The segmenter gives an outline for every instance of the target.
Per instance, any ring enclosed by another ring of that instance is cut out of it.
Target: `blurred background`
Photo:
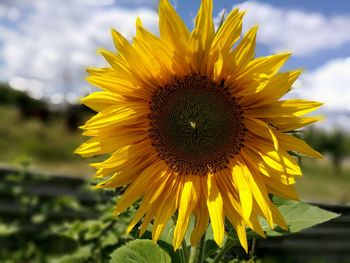
[[[90,262],[99,262],[97,258],[103,259],[113,245],[124,242],[130,238],[119,233],[108,235],[106,229],[113,228],[120,223],[100,212],[110,209],[115,193],[92,191],[85,179],[90,178],[94,172],[88,165],[87,161],[73,154],[74,149],[84,141],[77,127],[93,114],[90,110],[79,104],[79,99],[96,90],[84,80],[86,66],[105,66],[104,60],[95,52],[100,46],[114,50],[109,28],[114,28],[130,39],[135,31],[135,20],[139,16],[147,29],[158,35],[158,0],[0,0],[0,235],[6,243],[5,250],[10,248],[16,251],[10,256],[1,250],[0,257],[12,262],[46,262],[47,251],[51,251],[50,257],[56,260],[58,244],[73,251],[73,257],[95,249],[99,254]],[[301,68],[305,71],[288,96],[320,101],[326,104],[315,114],[325,115],[325,120],[298,134],[326,156],[322,161],[299,157],[305,175],[297,183],[297,188],[303,200],[328,204],[350,204],[350,33],[350,2],[346,0],[322,1],[312,0],[279,1],[275,0],[241,1],[215,1],[214,10],[215,23],[219,24],[223,11],[227,13],[235,7],[246,10],[243,31],[258,23],[257,57],[283,51],[292,51],[293,55],[283,70]],[[173,4],[190,29],[193,27],[193,20],[201,1],[172,0]],[[71,239],[56,239],[63,228]],[[70,218],[71,225],[65,228],[57,223]],[[28,241],[33,232],[41,234],[36,241]],[[56,243],[53,248],[50,239],[54,237]],[[103,234],[106,239],[97,239]],[[32,261],[22,261],[23,257]]]

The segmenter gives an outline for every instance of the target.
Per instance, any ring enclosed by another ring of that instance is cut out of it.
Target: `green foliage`
[[[301,198],[307,200],[328,203],[332,203],[345,204],[350,203],[350,167],[345,165],[343,167],[342,172],[342,176],[334,176],[333,174],[334,170],[331,163],[331,160],[325,159],[321,160],[309,159],[304,158],[302,162],[303,177],[298,181],[296,185],[297,189],[300,194]]]
[[[296,233],[305,229],[330,220],[334,218],[339,216],[338,214],[324,210],[315,206],[311,205],[301,202],[290,200],[283,199],[275,196],[273,199],[274,204],[277,206],[281,214],[289,227],[289,230],[287,231],[282,230],[278,227],[273,230],[270,230],[268,225],[265,220],[261,222],[263,230],[266,230],[266,236],[279,236],[283,235]]]
[[[66,128],[64,119],[57,118],[53,121],[48,123],[44,123],[37,119],[21,119],[18,109],[11,107],[0,107],[0,147],[2,150],[0,153],[0,162],[21,162],[23,157],[30,156],[33,161],[57,161],[71,161],[79,158],[72,153],[85,139],[77,132],[73,133]]]
[[[0,194],[1,198],[0,207],[0,262],[55,262],[59,263],[66,262],[108,262],[110,253],[116,248],[135,238],[125,234],[127,224],[135,210],[130,209],[118,217],[113,216],[112,208],[116,202],[115,193],[107,191],[94,191],[83,185],[77,187],[71,193],[66,191],[66,195],[61,195],[60,192],[55,193],[55,189],[59,188],[57,179],[38,175],[29,175],[25,173],[0,175]],[[45,186],[49,188],[53,184],[57,186],[49,191],[45,190]],[[78,198],[80,193],[84,193],[83,199]],[[74,189],[67,184],[64,189]],[[37,194],[32,190],[38,189]],[[43,188],[36,187],[43,186]]]
[[[110,263],[150,263],[154,262],[161,263],[170,263],[171,261],[169,255],[156,244],[149,240],[134,240],[119,248],[112,253]]]
[[[25,104],[32,107],[46,107],[45,103],[42,101],[37,100],[32,98],[25,93],[11,88],[8,85],[4,83],[0,83],[0,94],[1,92],[0,100],[0,104],[3,105],[15,105],[22,106]]]
[[[339,216],[338,214],[324,210],[314,206],[301,202],[283,199],[275,196],[272,199],[272,200],[279,210],[281,214],[285,220],[289,228],[288,231],[284,230],[279,227],[272,229],[270,227],[265,219],[260,219],[261,226],[267,237],[271,237],[287,235],[293,234],[316,225],[327,221]],[[228,232],[229,234],[229,238],[225,245],[227,249],[227,247],[231,248],[240,245],[239,240],[237,234],[232,226],[231,226]],[[260,238],[256,233],[249,229],[247,231],[247,236],[249,240],[256,238]],[[216,262],[222,262],[220,261],[213,261]]]
[[[305,229],[330,220],[334,218],[339,216],[338,214],[331,212],[325,210],[312,205],[307,204],[299,201],[288,200],[278,197],[274,196],[272,199],[274,204],[276,205],[282,216],[285,220],[289,228],[287,231],[282,229],[277,226],[272,230],[266,220],[261,218],[260,221],[261,226],[267,237],[287,235],[299,232]],[[232,227],[229,232],[229,235],[234,244],[239,245],[239,240],[235,231]],[[247,229],[248,238],[251,239],[260,237],[252,231]]]
[[[3,204],[5,199],[15,209],[9,209],[10,213],[4,212],[0,205],[0,262],[51,262],[55,263],[88,262],[161,262],[184,263],[190,256],[190,233],[196,221],[192,216],[183,246],[175,252],[172,246],[172,240],[174,228],[174,219],[169,221],[156,246],[150,240],[136,240],[137,231],[126,234],[127,226],[136,211],[137,205],[131,208],[117,217],[113,215],[113,207],[118,198],[115,192],[109,191],[91,191],[85,183],[70,193],[68,192],[64,195],[55,194],[53,189],[48,192],[41,188],[37,188],[37,193],[30,190],[34,186],[43,185],[49,189],[52,184],[57,188],[61,181],[45,176],[33,175],[29,178],[25,172],[17,174],[7,174],[2,176],[0,182],[0,193]],[[338,215],[307,204],[273,197],[274,202],[289,225],[289,231],[285,231],[277,227],[272,231],[265,220],[261,220],[262,227],[267,236],[277,236],[291,234],[333,218]],[[234,229],[227,224],[229,236],[226,240],[226,244],[222,251],[214,242],[211,227],[209,226],[205,240],[205,262],[228,262],[233,260],[238,256],[244,257]],[[151,225],[142,239],[151,239]],[[249,239],[257,238],[256,234],[247,229]],[[67,184],[65,188],[73,188]],[[83,199],[79,193],[84,193]],[[219,251],[230,252],[225,254]],[[86,199],[90,194],[91,198]]]
[[[337,214],[333,213],[305,203],[283,199],[277,197],[273,197],[273,201],[286,221],[289,227],[288,231],[276,227],[272,230],[264,219],[260,219],[261,226],[267,237],[272,237],[276,236],[289,235],[329,220],[338,216]],[[227,262],[230,260],[233,262],[258,262],[253,259],[246,261],[241,261],[235,257],[238,255],[245,256],[239,248],[240,244],[236,232],[231,226],[228,231],[229,236],[222,251],[230,251],[223,259],[225,253],[221,254],[218,246],[213,242],[212,237],[211,229],[209,226],[205,241],[205,254],[206,262]],[[159,246],[171,256],[173,262],[187,262],[183,259],[188,257],[189,252],[190,254],[188,235],[186,237],[182,248],[175,252],[171,248],[173,229],[174,231],[174,224],[173,220],[170,220],[160,238]],[[248,229],[247,231],[248,239],[260,238],[256,233]],[[193,227],[195,218],[191,217],[188,232],[189,233]],[[150,238],[151,233],[147,232],[146,237]],[[140,258],[138,262],[143,262]],[[144,261],[148,263],[153,261]],[[150,225],[149,231],[151,231],[151,227]]]
[[[323,130],[317,129],[309,129],[306,133],[305,140],[314,148],[322,153],[328,153],[331,157],[334,171],[332,172],[336,175],[339,175],[342,171],[342,163],[345,158],[350,156],[350,137],[346,131],[339,129],[334,130],[330,132],[327,132]]]

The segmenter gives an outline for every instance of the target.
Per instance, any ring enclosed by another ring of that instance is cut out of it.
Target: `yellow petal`
[[[142,52],[138,52],[138,50],[133,47],[120,33],[115,30],[112,30],[112,34],[115,45],[119,53],[122,58],[126,63],[127,69],[131,72],[133,77],[138,81],[143,88],[150,87],[154,87],[154,83],[157,83],[158,79],[153,71],[157,69],[145,65],[150,65],[151,62],[147,60],[142,56]]]
[[[237,233],[240,243],[244,249],[247,254],[248,252],[248,247],[246,231],[245,225],[243,219],[241,219],[239,215],[235,215],[233,212],[228,210],[227,212],[227,216],[232,225],[235,229]]]
[[[262,118],[270,118],[287,117],[300,116],[312,112],[318,108],[323,104],[318,102],[299,99],[289,99],[291,100],[279,101],[274,103],[267,106],[263,106],[258,108],[250,109],[245,109],[244,114],[251,117]]]
[[[156,61],[160,65],[161,69],[160,74],[164,75],[166,70],[166,74],[177,74],[179,77],[188,73],[188,67],[184,62],[183,56],[181,59],[177,59],[174,49],[165,42],[143,28],[139,26],[138,31],[139,37],[136,38],[137,43],[141,45],[142,54],[148,55],[150,62]]]
[[[198,72],[202,74],[206,74],[207,61],[209,56],[210,48],[211,47],[215,32],[212,16],[212,12],[213,4],[211,0],[202,0],[201,5],[196,18],[195,23],[195,27],[190,36],[190,46],[192,53],[192,57],[191,61],[193,69]]]
[[[119,140],[114,137],[104,136],[99,136],[91,138],[76,149],[74,153],[81,155],[85,157],[96,156],[94,155],[102,154],[111,153],[131,144],[135,143],[143,139],[147,136],[145,133],[144,135],[138,136],[122,135],[118,136]]]
[[[288,226],[284,219],[278,210],[271,201],[270,202],[269,206],[273,216],[273,221],[279,226],[283,229],[287,231],[288,230]]]
[[[196,210],[196,221],[195,226],[191,234],[191,239],[190,237],[191,245],[193,246],[197,244],[206,231],[209,223],[209,218],[208,209],[205,202],[205,198],[206,197],[203,196],[199,197],[198,204]]]
[[[81,101],[83,104],[96,111],[101,111],[106,108],[110,106],[125,102],[125,100],[118,94],[110,92],[94,92],[82,99]]]
[[[249,132],[252,133],[256,136],[257,136],[261,137],[265,139],[272,140],[275,150],[278,151],[278,141],[273,128],[267,125],[264,121],[254,118],[245,118],[244,123]]]
[[[159,199],[160,205],[157,205],[157,213],[156,213],[152,231],[152,237],[153,241],[157,241],[171,217],[175,212],[176,210],[176,201],[174,197],[173,196],[177,189],[176,189],[175,185],[179,183],[177,178],[173,178],[168,181],[170,181],[167,185],[167,191],[164,191],[162,196]]]
[[[261,236],[261,237],[266,238],[266,236],[264,232],[261,227],[260,223],[256,214],[256,213],[252,214],[249,220],[251,225],[252,226],[250,226],[252,230]],[[257,202],[254,202],[253,209],[255,212],[256,203]]]
[[[261,209],[265,217],[268,221],[271,227],[273,227],[273,220],[272,213],[269,207],[269,198],[267,190],[264,182],[259,171],[252,169],[254,167],[249,167],[242,165],[244,166],[242,166],[244,170],[253,193],[254,198]]]
[[[137,200],[144,194],[146,188],[143,186],[151,184],[152,181],[154,176],[159,176],[159,173],[161,173],[163,169],[163,167],[164,166],[160,165],[160,162],[156,162],[151,165],[144,170],[135,181],[131,184],[118,202],[116,207],[115,210],[115,214],[119,214],[131,205]]]
[[[244,104],[244,108],[255,108],[270,104],[275,102],[288,92],[291,90],[292,85],[302,72],[301,70],[296,70],[277,74],[271,77],[266,85],[262,86],[262,88],[259,92],[255,93],[250,96],[246,96],[240,100]]]
[[[126,162],[130,156],[129,157],[130,153],[129,150],[133,148],[132,147],[131,145],[128,145],[116,151],[107,159],[102,162],[94,163],[89,164],[96,169],[107,168],[112,168],[117,167]]]
[[[176,226],[174,232],[173,244],[175,251],[180,247],[186,232],[191,214],[198,201],[198,195],[199,191],[198,190],[200,177],[196,176],[187,175],[181,179],[183,179],[183,187],[181,195],[180,200],[178,211],[178,216]]]
[[[233,175],[232,171],[227,170],[227,171],[216,172],[221,175],[216,177],[216,181],[218,186],[221,190],[222,195],[223,197],[227,197],[227,199],[230,204],[237,213],[237,214],[241,215],[243,214],[242,210],[242,206],[239,199],[238,188],[234,178],[234,173]]]
[[[179,15],[176,12],[169,2],[168,0],[160,0],[159,9],[159,26],[160,34],[160,38],[170,45],[174,50],[178,50],[179,54],[177,55],[183,59],[186,59],[187,50],[187,46],[189,41],[190,34],[186,26]]]
[[[148,202],[149,197],[148,199],[146,196],[144,196],[142,202],[132,220],[129,224],[127,228],[127,233],[131,233],[130,232],[134,227],[142,218],[150,208],[150,204]],[[150,196],[148,195],[147,195],[148,197]]]
[[[311,117],[283,117],[269,118],[265,120],[268,123],[282,132],[285,132],[292,131],[296,129],[304,127],[317,121],[323,120],[325,118],[322,116],[315,116]]]
[[[219,56],[217,60],[214,65],[213,80],[214,80],[218,82],[220,82],[222,78],[223,61],[224,61],[223,57],[221,52],[219,50]]]
[[[252,28],[246,33],[241,41],[231,54],[230,57],[231,62],[232,60],[233,66],[233,70],[241,70],[253,59],[255,50],[256,39],[256,35],[258,27],[256,26]]]
[[[237,185],[240,200],[242,208],[243,214],[243,219],[248,220],[252,211],[253,200],[253,197],[251,189],[245,175],[244,170],[239,164],[234,164],[232,168],[232,175]]]
[[[226,187],[229,178],[228,174],[220,173],[217,177],[217,183],[221,190],[224,206],[224,211],[225,215],[231,223],[235,229],[237,233],[240,243],[247,253],[248,247],[244,220],[242,216],[241,208],[236,205],[237,201],[235,199],[232,194],[232,186],[227,188]],[[249,221],[246,222],[252,227]]]
[[[156,217],[155,220],[159,220],[159,218],[157,219],[157,214],[159,215],[159,204],[157,205],[152,205],[145,217],[140,230],[140,236],[142,236],[146,230],[151,221],[154,216]],[[172,192],[170,192],[174,195],[172,196],[173,198],[172,202],[174,202],[176,207],[177,204],[178,206],[178,201],[181,195],[182,190],[182,186],[183,186],[181,178],[172,184],[174,187]],[[160,234],[163,228],[161,224],[161,222],[157,221],[157,225],[153,228],[152,232],[153,236],[153,240],[156,240],[158,233]],[[168,209],[172,208],[171,207],[170,205],[167,209]],[[158,202],[163,202],[163,199]],[[172,203],[168,204],[171,205]],[[154,235],[153,233],[154,230]]]
[[[100,112],[88,120],[82,128],[87,129],[99,129],[110,125],[114,123],[115,124],[123,121],[127,118],[129,118],[136,113],[133,109],[124,105],[116,105],[109,107]]]
[[[202,188],[205,194],[207,201],[207,205],[211,222],[214,238],[214,240],[220,247],[224,238],[224,225],[223,202],[222,197],[218,187],[215,180],[215,176],[213,174],[209,174],[208,176],[201,178],[202,184]]]
[[[86,78],[87,81],[92,85],[102,89],[105,90],[118,94],[124,94],[133,91],[135,88],[132,83],[124,79],[118,78],[117,76],[113,77],[109,77],[104,75],[101,75],[97,76],[91,76]]]
[[[265,163],[261,157],[261,156],[256,153],[256,152],[251,150],[247,147],[246,147],[241,150],[241,155],[245,162],[250,164],[250,166],[256,167],[256,169],[264,175],[264,176],[269,177],[282,183],[282,184],[289,185],[294,184],[295,182],[294,176],[296,176],[294,172],[292,174],[288,173],[287,172],[286,170],[282,171],[279,171],[272,168],[265,164]]]
[[[247,67],[241,75],[236,78],[238,79],[251,78],[255,75],[263,74],[269,77],[277,73],[278,71],[284,64],[291,54],[289,53],[282,53],[280,54],[272,55],[270,56],[257,58],[253,60],[248,63]]]
[[[293,185],[285,185],[278,181],[268,177],[265,177],[264,180],[270,193],[285,198],[295,200],[299,200],[299,197],[295,188]]]
[[[141,227],[139,233],[140,238],[146,232],[147,228],[148,227],[156,212],[157,208],[156,206],[150,206],[145,216],[141,225]]]
[[[120,55],[102,48],[101,47],[98,51],[114,69],[118,71],[126,68],[127,65]]]
[[[313,149],[304,141],[297,138],[292,135],[285,134],[281,132],[277,131],[276,130],[276,135],[278,139],[286,150],[291,150],[317,158],[323,158],[323,156],[319,153]]]
[[[142,38],[141,34],[140,33],[140,29],[143,28],[143,24],[141,19],[139,18],[141,17],[137,17],[136,22],[136,37],[138,38]]]
[[[227,17],[224,22],[215,35],[211,48],[212,52],[216,49],[220,48],[222,51],[222,53],[226,55],[231,49],[235,42],[240,38],[242,25],[242,20],[244,13],[245,12],[238,12],[238,9],[233,9]]]
[[[267,165],[276,170],[288,174],[297,175],[301,175],[302,173],[298,164],[295,159],[283,150],[280,147],[279,151],[276,151],[270,146],[260,142],[259,146],[256,142],[245,141],[246,145],[254,151],[255,151],[260,155],[262,159]]]

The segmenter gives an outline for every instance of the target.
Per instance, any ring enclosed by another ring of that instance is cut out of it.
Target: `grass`
[[[327,203],[350,204],[350,168],[348,165],[344,165],[343,169],[341,174],[334,174],[334,172],[329,159],[318,160],[308,159],[304,158],[302,168],[303,172],[303,176],[298,180],[296,185],[301,198],[304,200]]]
[[[56,173],[56,169],[64,169],[64,166],[74,166],[81,162],[80,167],[85,166],[80,157],[73,154],[74,149],[80,145],[85,139],[80,135],[78,131],[72,132],[67,129],[63,118],[56,117],[46,124],[36,119],[30,119],[26,120],[22,118],[16,108],[0,107],[0,162],[13,165],[19,164],[21,165],[28,163],[32,164],[36,167],[51,167],[53,173]]]

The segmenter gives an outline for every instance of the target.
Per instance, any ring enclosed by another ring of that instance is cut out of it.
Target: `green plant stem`
[[[251,250],[249,254],[251,259],[254,258],[256,247],[257,239],[255,238],[253,238],[252,242],[252,246]]]
[[[186,242],[185,239],[182,243],[182,251],[181,255],[182,253],[183,262],[186,263],[188,262],[188,256],[189,258],[188,251]]]
[[[199,242],[196,246],[192,246],[191,249],[190,257],[189,259],[189,263],[203,263],[204,259],[205,249],[205,234],[204,234]]]
[[[220,259],[233,247],[235,243],[230,239],[228,238],[224,246],[219,253],[214,259],[212,262],[212,263],[216,263],[220,262]]]
[[[187,259],[183,250],[183,248],[180,252],[180,262],[183,263],[187,263]]]

